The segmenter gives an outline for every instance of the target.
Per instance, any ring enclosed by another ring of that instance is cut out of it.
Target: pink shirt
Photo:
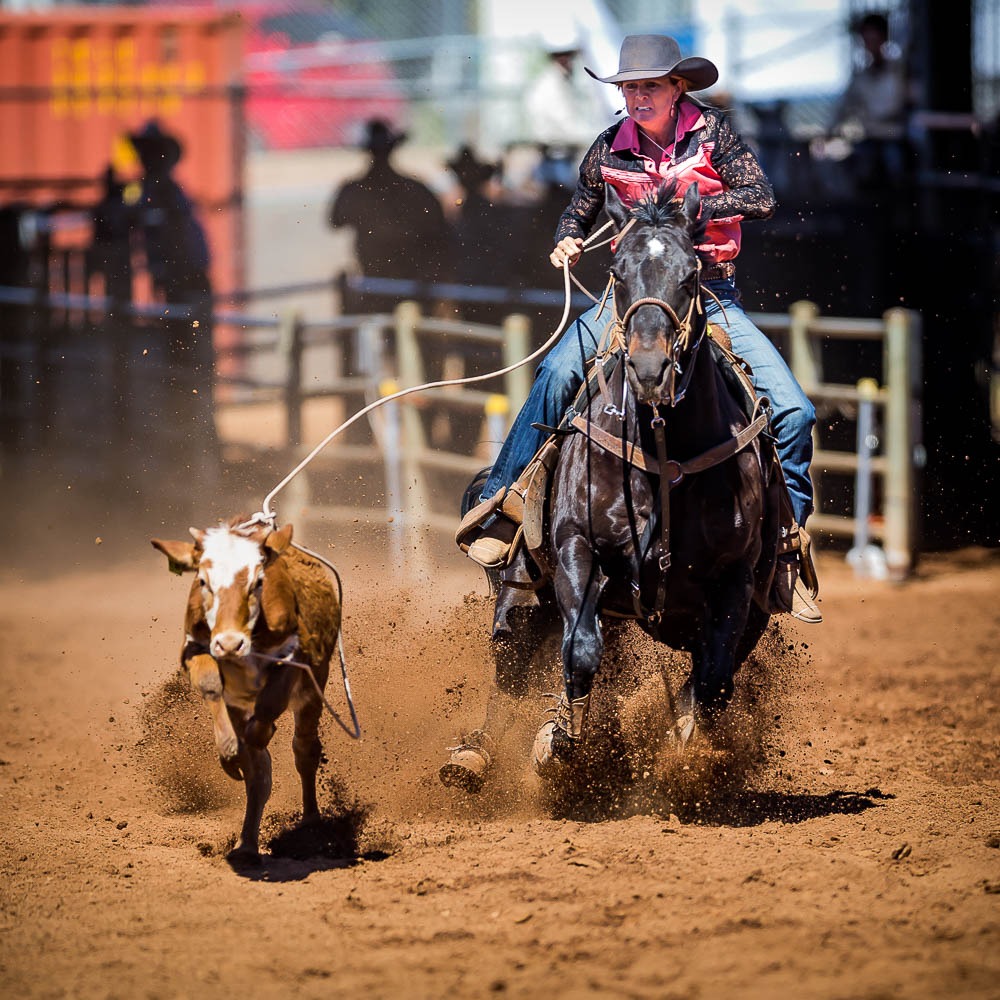
[[[640,151],[638,129],[633,119],[625,118],[611,146],[613,152],[630,151],[644,162],[644,172],[621,170],[602,165],[601,172],[605,181],[613,186],[626,204],[630,206],[653,191],[663,180],[675,180],[678,196],[682,196],[691,184],[696,184],[702,196],[717,195],[727,188],[712,164],[713,142],[701,142],[692,156],[680,162],[672,163],[669,154],[679,138],[704,126],[705,121],[698,106],[688,101],[681,101],[678,107],[679,114],[675,142],[668,145],[666,153],[659,165]],[[734,259],[739,254],[741,239],[740,215],[713,219],[706,226],[705,242],[696,248],[707,262],[715,263]]]

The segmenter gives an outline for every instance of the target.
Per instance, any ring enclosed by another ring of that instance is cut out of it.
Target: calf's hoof
[[[439,769],[439,778],[446,787],[457,787],[470,794],[478,794],[483,786],[487,772],[491,768],[495,751],[494,741],[483,731],[478,730],[470,733],[464,742],[450,749],[451,753],[449,760]]]
[[[259,867],[263,861],[258,849],[242,846],[238,846],[229,852],[226,856],[227,861],[233,868],[240,868]]]

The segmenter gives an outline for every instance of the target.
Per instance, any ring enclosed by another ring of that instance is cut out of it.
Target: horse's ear
[[[699,217],[701,205],[701,197],[697,184],[691,184],[687,189],[684,196],[682,204],[682,213],[686,221],[689,228],[693,227]]]
[[[613,186],[605,183],[605,210],[620,232],[630,217],[630,210],[624,203]]]

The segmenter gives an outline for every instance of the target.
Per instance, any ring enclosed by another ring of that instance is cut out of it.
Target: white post
[[[381,406],[383,427],[382,440],[385,488],[385,503],[388,520],[388,536],[390,560],[393,567],[398,570],[403,565],[403,543],[406,526],[402,486],[402,457],[399,406],[398,400]],[[380,396],[385,397],[399,390],[399,384],[388,378],[379,385]]]
[[[920,328],[918,315],[908,310],[894,307],[884,314],[886,328],[884,365],[889,396],[886,407],[885,552],[889,574],[895,580],[903,580],[914,568],[916,557],[916,495],[915,454],[918,431],[919,409]]]
[[[526,316],[519,314],[510,314],[503,321],[503,366],[507,367],[522,360],[530,354],[530,322]],[[506,376],[505,387],[510,409],[514,413],[518,412],[523,405],[529,393],[533,377],[533,370],[528,366],[521,366]]]
[[[856,384],[859,395],[857,426],[857,462],[855,480],[854,525],[854,544],[847,554],[847,560],[857,576],[884,579],[887,575],[885,553],[877,546],[870,544],[869,521],[872,505],[872,457],[878,441],[875,431],[874,411],[878,394],[878,384],[873,378],[863,378]]]

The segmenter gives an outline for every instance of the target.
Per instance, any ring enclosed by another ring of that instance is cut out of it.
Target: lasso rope
[[[571,303],[570,280],[571,280],[569,259],[563,262],[564,282],[564,306],[562,316],[554,333],[532,354],[502,369],[479,375],[453,379],[441,380],[402,389],[382,397],[363,407],[330,433],[265,496],[260,514],[269,522],[273,521],[271,503],[276,495],[286,486],[328,445],[345,430],[357,421],[379,407],[411,394],[441,388],[468,385],[504,376],[527,364],[546,353],[562,334],[568,319]],[[584,252],[603,246],[609,239],[593,247],[588,246],[598,235],[614,223],[609,221],[583,242]],[[594,302],[599,301],[587,292]]]
[[[256,513],[239,527],[245,530],[260,524],[274,530],[277,517],[270,507],[274,497],[289,483],[331,442],[346,429],[378,407],[408,395],[437,388],[466,385],[501,377],[529,363],[545,353],[562,334],[567,322],[571,303],[570,279],[603,309],[613,284],[610,280],[600,301],[570,275],[570,264],[568,259],[563,262],[564,282],[564,309],[557,328],[541,347],[525,358],[502,369],[477,376],[437,381],[403,389],[380,398],[365,406],[329,434],[266,495],[260,512]],[[306,670],[325,708],[343,730],[354,739],[360,738],[361,732],[359,720],[353,700],[344,652],[342,627],[338,632],[337,645],[343,686],[353,725],[349,728],[326,699],[311,667],[307,664],[286,658],[256,655]],[[340,575],[334,564],[319,554],[292,541],[292,545],[300,551],[318,560],[330,570],[336,580],[342,608],[343,589]],[[583,250],[588,252],[606,244],[608,240],[594,246],[589,246],[597,236],[614,223],[609,221],[584,241]]]

